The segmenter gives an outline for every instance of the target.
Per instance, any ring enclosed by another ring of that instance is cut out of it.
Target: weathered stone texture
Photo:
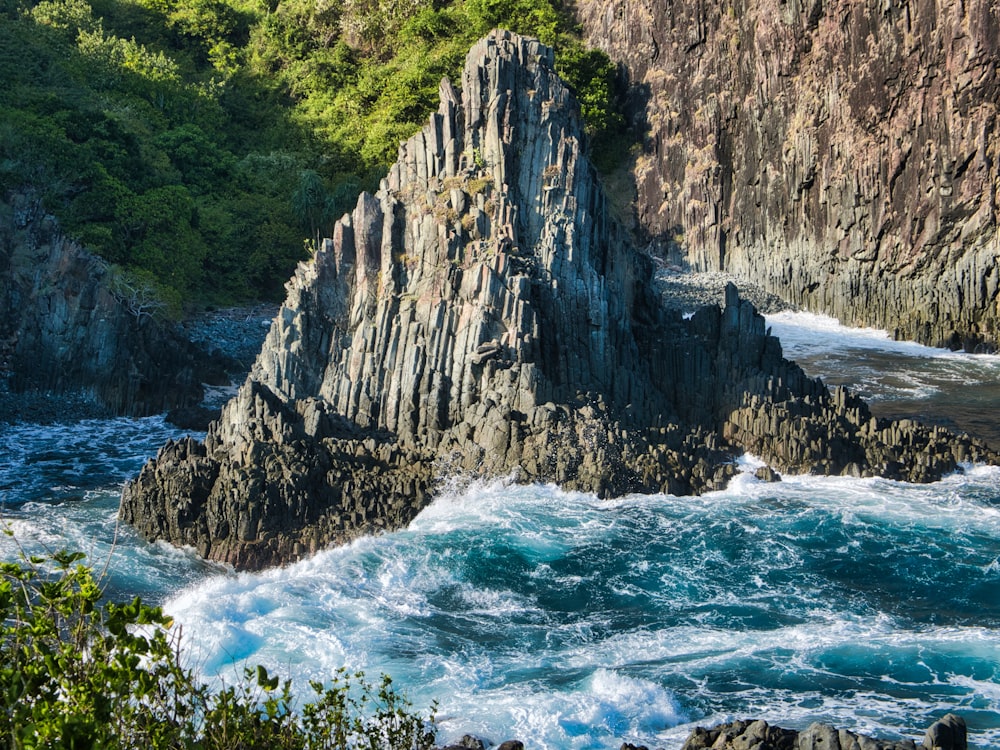
[[[582,131],[574,100],[552,71],[552,51],[536,42],[498,31],[471,49],[463,77],[462,96],[445,80],[439,110],[421,132],[402,145],[397,162],[375,195],[363,194],[310,262],[300,265],[249,378],[201,446],[187,442],[166,446],[123,494],[122,515],[149,536],[193,545],[206,556],[249,568],[284,561],[363,533],[404,525],[430,500],[435,477],[451,473],[547,481],[607,497],[632,492],[695,493],[722,487],[735,471],[732,457],[749,446],[778,469],[896,475],[927,481],[955,468],[958,460],[995,458],[986,448],[965,438],[925,439],[922,427],[875,423],[862,403],[844,394],[833,395],[784,358],[759,313],[730,286],[724,309],[706,307],[687,320],[663,303],[654,285],[651,259],[636,251],[609,213],[595,173],[581,150]],[[899,438],[900,446],[884,447],[886,435]]]
[[[764,721],[736,721],[709,729],[697,728],[689,736],[681,750],[967,750],[967,732],[965,720],[954,714],[947,714],[928,729],[920,746],[912,740],[879,740],[825,724],[815,722],[801,732],[769,725]]]
[[[740,0],[676,2],[645,0],[582,0],[575,5],[590,40],[624,65],[631,83],[630,110],[644,145],[633,165],[640,225],[666,250],[681,253],[694,269],[731,271],[804,308],[831,314],[848,324],[880,326],[900,337],[950,347],[995,348],[1000,340],[998,189],[1000,185],[1000,8],[994,0]]]
[[[222,375],[206,354],[186,341],[173,327],[133,310],[114,290],[108,265],[62,235],[53,217],[45,213],[39,201],[20,194],[0,204],[0,374],[13,392],[89,392],[108,413],[142,416],[200,402],[203,382]]]

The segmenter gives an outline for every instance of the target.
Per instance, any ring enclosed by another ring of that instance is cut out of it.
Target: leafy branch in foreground
[[[262,666],[244,671],[243,679],[232,686],[211,690],[180,664],[179,638],[162,609],[143,604],[138,597],[129,603],[101,603],[102,591],[81,553],[62,552],[0,564],[0,732],[10,748],[166,748],[295,750],[357,748],[393,750],[425,750],[434,746],[433,709],[428,721],[412,711],[411,703],[395,691],[386,675],[378,686],[368,683],[362,674],[339,670],[329,684],[310,683],[316,698],[299,707],[288,680],[282,683]]]

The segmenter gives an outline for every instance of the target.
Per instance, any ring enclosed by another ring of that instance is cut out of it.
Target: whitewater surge
[[[971,354],[928,347],[908,341],[893,341],[884,330],[846,328],[830,317],[811,313],[783,312],[766,316],[767,323],[781,342],[786,356],[797,361],[810,375],[820,375],[829,386],[845,385],[869,401],[875,415],[893,418],[917,417],[923,421],[970,433],[995,445],[1000,445],[1000,422],[996,418],[996,409],[1000,401],[1000,355]]]
[[[303,682],[324,677],[339,667],[392,674],[419,708],[439,700],[443,740],[470,732],[498,741],[515,736],[542,748],[617,747],[624,740],[676,747],[693,725],[757,715],[779,724],[798,727],[820,718],[861,732],[915,736],[945,711],[959,710],[984,748],[999,743],[1000,585],[1000,469],[976,469],[933,486],[916,487],[880,480],[796,478],[775,486],[744,477],[728,490],[702,498],[636,497],[609,503],[552,488],[486,484],[443,495],[405,531],[366,539],[278,571],[217,578],[186,589],[166,604],[192,638],[191,657],[206,674],[226,676],[257,661]]]
[[[82,548],[100,568],[110,555],[108,585],[111,596],[141,595],[164,605],[181,627],[188,661],[209,681],[228,682],[259,662],[307,692],[306,680],[325,680],[339,667],[389,674],[420,711],[437,700],[442,743],[470,732],[496,742],[516,736],[535,749],[617,748],[624,741],[677,749],[692,727],[752,716],[793,728],[818,720],[881,737],[920,737],[927,726],[949,710],[965,717],[974,749],[1000,748],[1000,468],[970,467],[935,484],[916,486],[880,479],[789,477],[774,485],[753,478],[754,457],[743,457],[741,474],[726,490],[701,497],[635,496],[608,502],[547,486],[519,486],[504,482],[452,484],[406,530],[357,541],[280,570],[240,575],[200,561],[190,552],[146,543],[115,522],[119,484],[167,439],[182,435],[160,419],[91,421],[68,426],[13,425],[0,428],[2,517],[25,549]],[[872,361],[851,354],[866,345],[899,373],[936,371],[938,361],[985,384],[1000,360],[939,352],[901,352],[878,334],[831,329],[807,315],[788,319],[801,333],[782,331],[787,354],[811,347],[811,356],[837,363],[836,377],[864,379]],[[939,378],[919,398],[929,404],[972,386],[954,386]],[[0,551],[7,559],[18,553],[4,537]]]

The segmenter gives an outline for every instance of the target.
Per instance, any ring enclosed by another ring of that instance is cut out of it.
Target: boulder
[[[968,750],[966,722],[959,716],[949,713],[940,720],[936,722],[927,730],[921,746],[927,750]]]

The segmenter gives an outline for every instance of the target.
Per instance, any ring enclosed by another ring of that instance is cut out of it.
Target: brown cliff
[[[876,422],[865,405],[842,390],[834,394],[787,361],[752,305],[728,288],[725,309],[706,307],[687,320],[663,302],[653,284],[652,259],[638,252],[609,213],[603,191],[584,153],[576,103],[552,70],[552,51],[535,41],[498,31],[472,48],[462,77],[462,96],[444,80],[440,108],[423,130],[400,147],[399,159],[375,195],[364,194],[312,260],[299,266],[250,376],[201,444],[191,440],[166,445],[123,492],[121,516],[147,536],[195,546],[203,555],[249,569],[279,563],[366,533],[406,525],[429,500],[437,477],[451,473],[542,481],[609,496],[633,492],[695,493],[720,487],[736,472],[732,459],[748,446],[780,470],[889,475],[916,480],[932,480],[966,460],[996,460],[983,445],[911,424]]]
[[[684,3],[647,0],[579,0],[575,7],[590,40],[624,65],[631,83],[630,113],[644,140],[632,166],[636,186],[639,224],[665,250],[679,252],[694,270],[727,270],[807,309],[834,315],[846,324],[885,327],[897,337],[970,350],[995,349],[1000,341],[1000,234],[997,199],[1000,182],[1000,8],[994,0],[699,0]]]

